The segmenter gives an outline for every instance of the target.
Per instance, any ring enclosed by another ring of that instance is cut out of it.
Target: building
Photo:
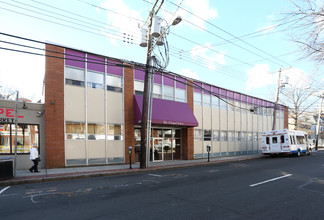
[[[46,168],[103,164],[129,163],[128,146],[133,146],[135,152],[132,156],[132,161],[138,160],[140,144],[140,128],[142,105],[142,98],[145,72],[144,65],[103,56],[56,45],[48,44],[46,48],[45,93],[44,115],[45,127],[41,131],[45,137],[45,145],[40,148],[45,150]],[[154,72],[151,144],[150,149],[150,161],[155,162],[165,160],[184,160],[207,157],[206,145],[211,145],[211,157],[261,153],[261,132],[272,129],[274,103],[269,101],[250,96],[168,72]],[[279,105],[277,113],[277,129],[288,128],[288,115],[286,107]]]

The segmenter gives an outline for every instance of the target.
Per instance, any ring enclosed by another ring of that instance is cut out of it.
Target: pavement
[[[237,161],[241,161],[260,158],[265,156],[261,154],[256,154],[252,155],[245,155],[231,156],[211,158],[208,163],[207,158],[202,159],[188,160],[179,160],[169,161],[153,162],[149,162],[148,168],[144,169],[140,169],[140,165],[139,162],[132,164],[132,169],[130,169],[130,165],[128,164],[109,165],[93,166],[72,167],[53,169],[40,169],[38,173],[32,173],[28,170],[16,170],[16,175],[12,178],[8,179],[0,180],[0,185],[4,186],[49,181],[62,180],[93,177],[115,175],[149,172],[168,169],[174,169],[188,167],[210,165],[219,163],[223,163]]]

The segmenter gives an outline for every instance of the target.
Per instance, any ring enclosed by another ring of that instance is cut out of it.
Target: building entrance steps
[[[125,174],[148,172],[159,170],[168,169],[174,169],[184,167],[201,166],[211,164],[230,162],[237,161],[247,160],[260,158],[265,156],[259,154],[253,155],[245,155],[233,156],[210,158],[210,162],[207,162],[207,158],[202,159],[188,160],[160,161],[162,162],[150,162],[147,169],[140,169],[140,163],[138,162],[132,165],[132,169],[129,169],[129,164],[111,165],[89,166],[75,167],[71,167],[55,169],[40,169],[40,173],[30,173],[29,169],[23,170],[16,170],[16,175],[14,178],[5,180],[0,180],[0,185],[4,186],[10,185],[23,184],[37,182],[42,182],[58,180],[63,180],[81,178],[104,176],[112,175]]]

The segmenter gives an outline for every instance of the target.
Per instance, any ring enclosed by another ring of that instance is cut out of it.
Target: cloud
[[[107,19],[107,23],[106,30],[103,30],[106,36],[110,38],[111,41],[115,46],[117,43],[115,38],[124,39],[124,36],[115,36],[118,35],[124,35],[124,33],[133,35],[133,39],[139,37],[139,32],[138,23],[143,20],[139,12],[130,8],[127,4],[125,4],[123,0],[117,0],[119,1],[112,0],[108,0],[101,3],[101,7],[106,9],[110,9],[111,11],[106,10]],[[116,31],[120,31],[122,33],[116,33]],[[107,32],[110,33],[111,34],[107,34]]]
[[[302,88],[307,87],[311,84],[313,80],[302,70],[298,68],[288,68],[290,69],[282,70],[282,78],[284,81],[286,77],[287,79],[288,85],[291,86],[298,88]]]
[[[191,71],[189,68],[184,68],[180,70],[180,75],[181,75],[194,79],[199,80],[199,78],[196,72]]]
[[[207,66],[208,68],[212,70],[216,70],[218,65],[225,65],[225,57],[224,59],[225,52],[217,52],[211,51],[209,50],[213,48],[212,47],[210,43],[206,43],[205,45],[207,45],[205,47],[201,46],[195,46],[191,51],[191,55],[192,59],[202,63],[202,64]]]
[[[256,65],[250,69],[247,70],[247,78],[248,76],[247,84],[246,88],[248,91],[254,88],[259,88],[266,87],[266,86],[274,84],[276,82],[275,78],[276,79],[274,75],[270,73],[270,67],[266,64],[258,64]]]
[[[212,8],[210,5],[209,0],[198,0],[200,1],[194,0],[186,0],[183,2],[184,8],[185,8],[189,10],[192,14],[187,12],[184,10],[179,9],[179,14],[187,20],[196,25],[200,27],[205,28],[205,23],[207,23],[203,20],[210,20],[208,19],[218,18],[218,12],[216,8]]]

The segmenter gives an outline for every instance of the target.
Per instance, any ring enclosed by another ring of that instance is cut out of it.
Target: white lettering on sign
[[[184,123],[183,122],[175,121],[177,122],[171,121],[163,121],[163,124],[172,125],[182,125],[183,127]]]

